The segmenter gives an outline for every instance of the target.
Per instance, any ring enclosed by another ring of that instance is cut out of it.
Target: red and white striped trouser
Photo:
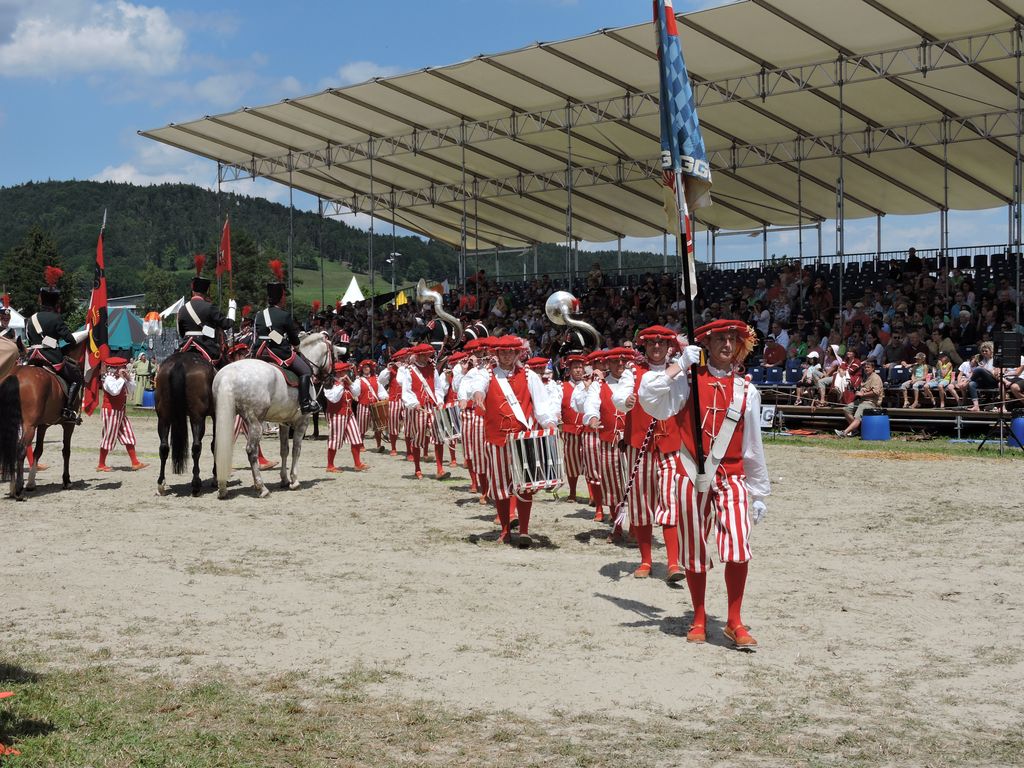
[[[123,445],[135,445],[136,438],[125,410],[102,409],[102,438],[100,446],[103,450],[109,451],[113,449],[118,441]]]
[[[564,465],[567,478],[577,477],[583,473],[583,456],[582,452],[583,438],[583,434],[571,434],[563,431],[562,434]]]
[[[483,417],[473,410],[465,410],[463,414],[463,439],[466,458],[471,462],[475,472],[482,474],[486,471],[488,460],[488,453],[485,441],[485,425]]]
[[[588,483],[596,485],[601,485],[601,441],[597,432],[588,427],[582,434],[582,453],[583,473]]]
[[[434,414],[432,410],[420,408],[411,408],[407,410],[406,423],[407,438],[411,447],[417,447],[424,452],[428,452],[436,443],[433,430]]]
[[[601,488],[602,502],[604,506],[612,508],[620,502],[624,494],[625,484],[623,465],[623,456],[617,445],[601,440],[595,432],[590,431],[584,438],[584,459],[585,465],[592,465],[597,474]],[[587,473],[589,479],[590,468]]]
[[[744,475],[728,475],[720,470],[716,475],[707,494],[698,494],[694,484],[685,472],[677,454],[671,454],[663,458],[666,471],[663,481],[663,489],[669,504],[679,510],[680,521],[681,559],[686,570],[701,572],[710,568],[711,560],[707,545],[708,536],[714,531],[720,561],[742,563],[751,559],[749,541],[751,522],[749,511],[749,497]]]
[[[358,419],[349,411],[338,413],[327,413],[327,419],[329,428],[328,449],[337,451],[345,443],[355,446],[363,447],[363,436],[359,429]]]
[[[389,434],[397,438],[401,431],[402,427],[406,420],[405,407],[401,400],[389,400]]]
[[[234,426],[233,439],[236,441],[240,434],[244,434],[248,437],[248,426],[241,416],[236,414]]]
[[[369,405],[359,405],[356,415],[358,423],[358,428],[361,435],[365,435],[369,429],[370,431],[373,425],[371,417],[371,411]],[[390,415],[390,407],[389,409],[389,417]]]
[[[497,446],[486,442],[487,460],[486,474],[488,482],[488,497],[495,501],[508,499],[514,496],[532,498],[533,490],[517,494],[513,493],[512,484],[512,455],[508,444]]]
[[[630,526],[645,525],[652,525],[661,511],[660,498],[658,453],[646,451],[641,458],[627,501]],[[627,446],[625,453],[624,464],[625,477],[627,482],[633,470],[639,451],[632,446]]]

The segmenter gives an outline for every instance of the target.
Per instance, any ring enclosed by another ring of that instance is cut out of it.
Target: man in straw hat
[[[654,418],[674,420],[682,441],[677,451],[662,457],[662,500],[681,515],[680,541],[694,616],[686,641],[699,644],[706,641],[705,589],[707,572],[712,564],[706,537],[713,531],[720,560],[725,563],[725,578],[728,601],[728,619],[724,634],[736,647],[750,648],[758,644],[740,618],[750,555],[749,540],[751,525],[763,519],[767,511],[763,499],[771,492],[761,439],[759,391],[734,370],[743,362],[756,343],[756,333],[740,320],[718,320],[699,327],[694,335],[697,345],[686,347],[679,361],[662,370],[644,374],[638,393],[641,407]],[[696,368],[700,413],[695,417],[687,371],[702,360],[701,347],[707,352],[707,364]],[[695,435],[699,433],[706,460],[702,471],[696,464]]]

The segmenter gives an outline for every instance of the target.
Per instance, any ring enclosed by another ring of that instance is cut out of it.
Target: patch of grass
[[[852,458],[864,457],[874,460],[880,457],[895,460],[938,460],[953,457],[969,458],[973,460],[983,459],[1024,460],[1024,452],[1017,448],[1007,451],[1000,457],[996,447],[988,445],[979,453],[977,444],[967,443],[953,443],[948,440],[939,438],[931,439],[910,438],[896,434],[891,441],[862,441],[854,439],[843,440],[826,437],[784,436],[773,438],[766,435],[764,441],[767,446],[825,449],[838,451]]]
[[[913,708],[912,698],[886,704],[842,704],[852,690],[837,674],[822,668],[817,684],[797,701],[777,696],[777,685],[764,670],[766,686],[759,694],[709,707],[690,707],[680,720],[656,715],[640,723],[627,717],[578,717],[559,711],[540,721],[505,711],[460,713],[440,705],[367,690],[389,682],[396,673],[384,667],[356,664],[334,680],[312,680],[298,672],[258,678],[213,671],[185,684],[158,676],[127,676],[108,665],[34,671],[29,666],[39,658],[0,660],[0,686],[17,694],[0,703],[0,743],[21,750],[15,766],[174,766],[182,768],[317,767],[330,765],[392,767],[403,766],[601,766],[685,764],[722,763],[795,766],[913,764],[942,768],[970,763],[983,754],[994,763],[1013,764],[1024,746],[1024,721],[999,731],[981,722],[959,723],[957,730],[939,726]]]

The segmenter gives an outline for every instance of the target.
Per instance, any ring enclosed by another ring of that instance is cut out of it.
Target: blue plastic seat
[[[893,366],[890,370],[888,385],[893,388],[896,388],[900,386],[911,378],[911,370],[902,366]]]
[[[757,385],[764,383],[764,369],[760,366],[753,366],[747,369],[747,373],[751,378],[751,382]]]
[[[774,385],[783,383],[784,368],[777,366],[771,366],[764,369],[765,379],[765,383]]]
[[[802,369],[799,361],[793,361],[788,363],[787,364],[785,370],[785,381],[790,384],[798,384],[802,376]]]

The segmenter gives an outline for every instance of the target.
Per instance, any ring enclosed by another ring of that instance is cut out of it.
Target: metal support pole
[[[623,266],[622,243],[622,238],[620,235],[617,239],[617,261],[618,273],[621,277],[623,273]]]
[[[1017,293],[1016,310],[1016,323],[1019,328],[1022,322],[1021,309],[1021,261],[1024,257],[1021,253],[1022,225],[1022,178],[1024,171],[1022,164],[1022,109],[1021,64],[1022,50],[1022,27],[1019,22],[1015,27],[1014,42],[1014,50],[1016,69],[1016,77],[1015,88],[1017,117],[1015,155],[1014,216],[1013,258],[1016,265],[1016,289]]]
[[[711,229],[711,265],[714,266],[716,262],[716,249],[718,228]]]
[[[762,267],[768,260],[768,248],[767,239],[768,229],[766,224],[762,224]]]
[[[802,146],[801,151],[797,159],[797,201],[798,223],[798,262],[802,270],[803,264],[803,225],[802,186]]]
[[[876,265],[880,262],[882,235],[882,216],[879,212],[876,216],[876,244],[875,261]]]
[[[368,264],[370,277],[369,298],[367,311],[370,328],[371,341],[370,348],[370,359],[375,359],[376,344],[375,333],[374,300],[374,226],[375,206],[374,183],[374,142],[371,136],[368,143],[369,165],[370,217]]]
[[[573,195],[572,162],[572,134],[571,130],[572,120],[571,104],[567,103],[565,108],[566,120],[567,151],[566,174],[567,206],[566,210],[567,222],[566,228],[567,234],[567,249],[566,272],[569,273],[570,285],[574,277],[572,248],[573,234],[573,211],[572,207]]]
[[[535,242],[532,247],[533,257],[533,270],[534,278],[537,278],[539,274],[538,263],[538,247]]]
[[[396,268],[397,260],[399,255],[397,251],[396,230],[395,220],[396,216],[394,201],[394,192],[392,192],[392,239],[391,262],[391,289],[393,294],[396,290]],[[465,263],[464,258],[462,267],[464,273]],[[464,274],[462,284],[464,285]]]
[[[841,56],[837,60],[838,74],[839,144],[839,176],[837,184],[837,249],[840,267],[838,306],[841,310],[844,305],[845,259],[845,172],[844,156],[845,152],[844,121],[845,112],[844,105],[844,93],[845,57]]]
[[[500,280],[499,249],[497,245],[494,250],[495,266],[495,281]]]
[[[466,130],[465,121],[462,121],[460,129],[460,137],[462,192],[462,216],[460,229],[459,280],[463,286],[465,277],[463,272],[466,259],[467,245],[467,208],[468,202],[467,198],[466,177]]]
[[[945,118],[942,123],[943,167],[943,205],[940,211],[940,262],[946,262],[949,256],[949,241],[948,222],[949,200],[949,166],[948,157],[949,135],[949,125],[948,118]]]
[[[663,261],[662,268],[663,272],[667,271],[667,232],[663,232]]]
[[[820,267],[822,256],[822,222],[818,221],[816,226],[817,236],[817,265]]]
[[[324,264],[323,243],[323,229],[324,203],[322,197],[318,196],[318,245],[320,265],[321,299],[321,307],[326,309],[325,286]]]
[[[289,231],[287,257],[288,265],[288,291],[290,300],[288,303],[289,312],[294,318],[294,274],[293,253],[294,231],[294,210],[292,176],[293,176],[293,159],[289,151],[288,163],[289,207]]]
[[[217,218],[219,223],[221,216],[221,190],[222,168],[222,164],[219,160],[217,163],[217,189],[216,193],[217,211]],[[217,274],[217,301],[219,305],[224,305],[222,287],[222,274]]]

